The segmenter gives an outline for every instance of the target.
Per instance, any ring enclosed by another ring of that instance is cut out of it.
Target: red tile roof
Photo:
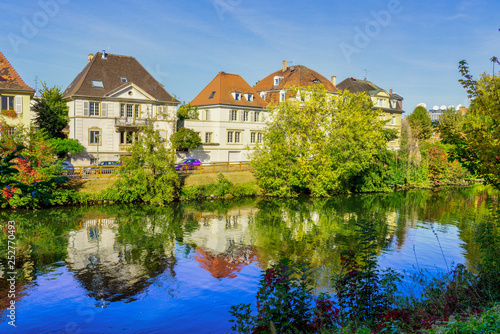
[[[10,63],[0,51],[0,89],[4,90],[26,91],[34,93],[36,91],[27,85],[21,78],[15,70]]]
[[[268,105],[261,97],[254,88],[253,88],[239,75],[220,72],[189,104],[201,106],[222,104],[225,105],[242,106],[264,108]],[[232,92],[242,93],[241,100],[237,101],[233,98]],[[253,101],[248,101],[245,94],[253,94]]]
[[[325,77],[317,72],[302,65],[298,65],[296,66],[288,66],[285,71],[281,69],[267,76],[256,84],[254,88],[258,92],[272,92],[267,93],[266,100],[268,102],[275,102],[279,101],[279,93],[274,91],[278,91],[288,87],[298,86],[305,87],[317,84],[323,84],[327,91],[334,93],[338,91],[334,84]],[[279,85],[275,86],[274,83],[274,79],[276,76],[284,78]]]
[[[133,83],[161,102],[169,102],[180,103],[174,98],[164,89],[162,84],[157,81],[134,57],[110,54],[107,54],[104,60],[102,52],[97,52],[64,92],[64,99],[74,95],[96,97],[103,97],[117,88],[125,84]],[[104,88],[97,88],[92,86],[92,80],[101,80]],[[122,78],[126,78],[126,83],[122,82]]]

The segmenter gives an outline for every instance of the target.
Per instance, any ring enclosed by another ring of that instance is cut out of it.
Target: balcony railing
[[[123,118],[122,118],[115,118],[115,126],[126,127],[134,127],[145,126],[149,120],[145,119]]]

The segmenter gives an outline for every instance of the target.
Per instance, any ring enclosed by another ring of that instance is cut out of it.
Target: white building
[[[203,144],[196,150],[191,150],[185,157],[196,158],[203,162],[224,162],[247,161],[252,147],[262,140],[262,131],[265,126],[267,112],[266,108],[267,104],[255,90],[239,75],[220,72],[198,95],[190,104],[198,106],[199,115],[198,119],[189,119],[184,121],[184,127],[192,129],[199,134]]]
[[[134,57],[109,54],[99,52],[95,55],[89,54],[88,63],[79,75],[73,81],[64,92],[64,97],[69,107],[69,138],[76,139],[85,147],[84,151],[71,157],[71,163],[76,166],[89,165],[101,161],[117,161],[121,155],[128,155],[127,149],[135,140],[137,131],[149,121],[153,121],[155,128],[161,132],[166,140],[175,132],[176,109],[179,102],[168,93],[158,81],[154,79]]]

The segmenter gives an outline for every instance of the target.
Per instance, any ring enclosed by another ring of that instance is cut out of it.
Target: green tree
[[[66,138],[62,130],[67,126],[69,119],[68,112],[69,108],[63,99],[62,94],[59,88],[55,86],[51,88],[48,87],[46,83],[42,83],[42,89],[39,90],[40,98],[35,100],[36,101],[30,109],[36,114],[35,123],[40,129],[44,129],[49,135],[50,137],[57,138]]]
[[[449,137],[449,141],[455,145],[455,157],[472,173],[476,173],[484,178],[485,181],[500,189],[500,81],[500,77],[484,74],[476,81],[469,72],[469,69],[466,61],[461,61],[459,67],[461,73],[464,78],[459,80],[468,93],[471,102],[469,110],[463,121],[462,131],[458,133],[452,133]]]
[[[384,129],[384,122],[379,120],[380,110],[372,110],[372,102],[366,94],[354,94],[344,91],[337,96],[329,95],[321,85],[310,88],[295,88],[301,95],[301,100],[288,100],[270,109],[269,121],[263,133],[263,143],[257,146],[251,157],[251,162],[260,187],[270,196],[292,196],[302,192],[309,192],[315,196],[330,196],[337,193],[349,191],[351,187],[350,179],[368,169],[372,164],[377,153],[384,149],[386,144]]]
[[[412,113],[408,117],[408,121],[412,131],[413,136],[419,141],[425,140],[430,138],[433,131],[432,126],[432,122],[428,113],[426,109],[422,106],[417,106]]]
[[[179,177],[174,167],[175,159],[175,149],[167,143],[158,130],[155,130],[153,122],[149,121],[145,127],[138,133],[138,137],[129,150],[130,156],[121,159],[125,166],[120,168],[120,178],[116,181],[114,187],[107,193],[110,197],[120,201],[127,202],[141,201],[157,205],[163,205],[166,203],[172,202],[177,195],[179,187]]]
[[[178,127],[182,127],[183,125],[183,121],[186,119],[196,119],[199,117],[198,106],[192,106],[189,104],[185,105],[181,105],[177,112],[178,123]]]
[[[187,151],[190,149],[195,149],[199,147],[202,143],[200,136],[194,131],[194,130],[182,127],[177,129],[177,131],[170,139],[175,148],[180,151]]]

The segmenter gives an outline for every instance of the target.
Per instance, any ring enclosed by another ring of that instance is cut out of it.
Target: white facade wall
[[[89,166],[97,157],[98,152],[100,161],[118,161],[120,155],[127,155],[127,148],[130,144],[122,143],[121,131],[137,131],[147,118],[154,121],[154,127],[164,134],[166,141],[172,135],[175,129],[176,105],[167,106],[147,98],[139,91],[132,87],[112,97],[106,98],[77,98],[67,101],[69,108],[69,138],[76,139],[85,147],[84,151],[71,157],[71,163],[75,166]],[[130,104],[134,105],[132,118],[127,118],[126,107],[124,118],[121,114],[121,104]],[[91,131],[99,130],[101,136],[99,145],[91,143]],[[90,102],[99,102],[99,115],[90,115]],[[135,117],[135,105],[139,105],[138,117]]]
[[[192,129],[200,135],[203,144],[198,150],[192,150],[186,154],[179,154],[177,158],[181,159],[186,157],[199,159],[202,163],[223,162],[248,161],[252,149],[260,138],[261,138],[268,112],[264,109],[260,108],[254,108],[218,105],[218,106],[199,107],[199,119],[193,120],[185,120],[184,127]],[[258,112],[258,120],[256,121],[255,116]],[[235,112],[236,120],[234,120],[233,110]]]

